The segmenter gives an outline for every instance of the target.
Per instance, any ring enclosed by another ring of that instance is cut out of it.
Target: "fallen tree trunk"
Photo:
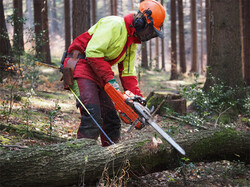
[[[134,174],[141,175],[157,171],[171,169],[179,165],[181,156],[166,142],[155,148],[151,145],[151,140],[147,139],[135,139],[112,146],[103,148],[97,145],[95,141],[89,140],[77,140],[44,147],[31,148],[23,150],[14,151],[0,150],[0,186],[62,186],[79,185],[83,179],[85,184],[94,184],[99,181],[105,170],[108,174],[108,168],[112,170],[110,177],[114,173],[119,170],[123,172],[127,169]],[[221,130],[202,131],[184,136],[184,138],[178,139],[178,143],[185,149],[188,158],[193,162],[198,161],[211,161],[224,159],[229,160],[240,159],[246,163],[250,163],[250,133],[238,132],[231,130],[225,129]]]

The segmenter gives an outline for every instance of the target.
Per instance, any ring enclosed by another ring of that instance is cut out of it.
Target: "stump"
[[[151,92],[148,98],[147,97],[148,103],[148,107],[151,108],[152,106],[156,107],[156,114],[162,115],[166,114],[166,107],[171,109],[175,112],[180,113],[178,114],[183,115],[186,113],[187,109],[186,104],[186,100],[179,94],[175,92],[167,91],[163,91],[165,92]]]

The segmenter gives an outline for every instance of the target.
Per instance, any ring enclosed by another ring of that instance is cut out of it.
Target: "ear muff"
[[[146,20],[143,14],[141,14],[143,15],[135,19],[134,24],[135,29],[138,31],[144,29],[146,25]],[[139,10],[138,14],[141,13]]]
[[[146,18],[150,20],[150,23],[148,23],[153,25],[153,18],[151,17],[152,13],[152,11],[148,9],[143,12],[143,13],[139,11],[138,13],[140,13],[143,15],[135,19],[134,24],[135,29],[138,31],[144,29],[147,23],[146,20]]]

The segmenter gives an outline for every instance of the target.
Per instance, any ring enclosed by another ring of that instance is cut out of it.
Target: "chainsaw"
[[[104,88],[106,92],[109,96],[113,102],[116,109],[119,114],[121,119],[126,123],[131,125],[130,126],[127,132],[131,132],[134,128],[139,129],[141,129],[147,125],[149,125],[155,129],[164,139],[168,142],[179,152],[183,155],[185,155],[185,151],[158,125],[154,120],[151,114],[151,111],[147,108],[145,99],[139,96],[135,95],[131,92],[127,90],[123,94],[119,91],[114,88],[110,83],[107,83]]]

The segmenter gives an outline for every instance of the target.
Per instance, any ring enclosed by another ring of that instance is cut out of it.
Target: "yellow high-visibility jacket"
[[[123,18],[116,16],[109,16],[101,19],[93,26],[86,32],[77,37],[69,47],[68,52],[72,52],[74,50],[79,50],[81,53],[86,55],[86,59],[80,59],[77,64],[74,73],[74,78],[86,78],[94,81],[101,86],[103,86],[110,80],[114,78],[114,73],[111,68],[112,65],[118,64],[119,73],[121,82],[124,90],[129,90],[137,95],[141,95],[136,76],[135,61],[137,43],[140,43],[140,40],[134,36],[135,29],[133,26],[133,14],[129,14]],[[66,60],[65,67],[67,63],[67,58]]]

